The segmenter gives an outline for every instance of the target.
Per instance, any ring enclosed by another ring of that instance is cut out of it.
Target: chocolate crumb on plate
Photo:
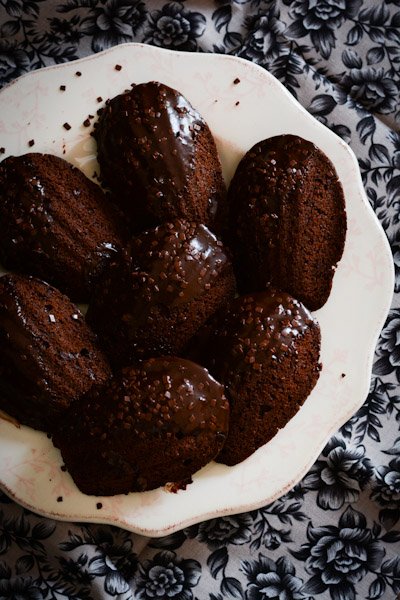
[[[71,129],[71,125],[67,122],[66,121],[63,125],[63,126],[66,130],[70,130]]]
[[[122,66],[118,64],[116,65],[115,66],[115,70],[120,71],[122,70]]]
[[[79,71],[78,71],[74,74],[79,77],[83,74]]]
[[[235,85],[239,83],[240,83],[240,79],[238,78],[236,78],[233,82]]]
[[[28,142],[29,147],[32,147],[34,144],[35,143],[33,139]]]
[[[60,88],[58,88],[62,91],[65,91],[66,90],[66,86],[64,85],[60,85]]]

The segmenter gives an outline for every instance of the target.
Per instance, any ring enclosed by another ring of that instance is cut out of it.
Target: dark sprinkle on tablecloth
[[[167,2],[128,0],[0,0],[0,85],[4,85],[30,70],[79,58],[121,43],[135,41],[175,50],[224,53],[242,57],[261,65],[279,79],[310,113],[348,142],[357,156],[367,196],[390,241],[396,269],[396,287],[392,307],[377,346],[369,395],[360,410],[335,434],[305,477],[287,494],[270,505],[250,513],[210,520],[161,539],[149,539],[115,527],[57,522],[33,514],[12,502],[6,495],[0,496],[0,600],[80,599],[213,600],[244,598],[248,600],[395,599],[400,593],[400,278],[399,200],[400,196],[400,1],[344,0],[230,0]]]

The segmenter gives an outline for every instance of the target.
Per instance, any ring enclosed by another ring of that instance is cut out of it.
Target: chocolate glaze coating
[[[294,135],[281,135],[259,142],[245,156],[239,164],[229,189],[232,237],[230,243],[235,259],[235,270],[238,280],[239,289],[243,292],[259,290],[270,284],[292,294],[312,310],[320,308],[326,301],[330,294],[335,267],[342,256],[346,232],[346,216],[343,192],[334,167],[326,155],[312,143]]]
[[[207,367],[214,376],[225,385],[226,393],[231,405],[230,431],[224,447],[217,460],[231,466],[243,460],[268,441],[293,417],[316,383],[321,367],[319,363],[320,335],[319,325],[304,306],[290,295],[270,288],[265,291],[238,297],[218,312],[193,341],[193,349],[189,356]]]
[[[136,366],[126,367],[105,386],[94,388],[76,407],[65,422],[62,429],[54,434],[53,442],[61,449],[63,458],[71,475],[80,489],[87,494],[108,495],[153,489],[169,482],[185,482],[195,472],[214,458],[220,450],[227,434],[229,418],[229,404],[223,394],[223,387],[212,378],[204,368],[187,360],[171,357],[150,359]]]
[[[123,229],[101,188],[86,177],[83,173],[66,161],[54,155],[31,153],[16,157],[10,156],[0,164],[0,259],[7,268],[40,277],[53,284],[76,301],[88,301],[94,282],[105,266],[117,253],[123,244]]]
[[[214,140],[207,124],[201,116],[179,92],[158,82],[135,85],[130,92],[118,96],[108,101],[95,128],[94,134],[98,144],[98,156],[103,182],[113,191],[115,199],[127,215],[135,232],[139,232],[163,222],[180,218],[205,224],[213,230],[220,228],[221,210],[225,218],[226,204],[226,190],[221,167]]]
[[[0,278],[0,408],[14,417],[20,422],[38,429],[49,431],[69,407],[74,402],[96,382],[102,383],[112,375],[109,365],[97,342],[96,337],[86,324],[83,316],[73,303],[56,289],[37,279],[22,275],[7,275]]]
[[[167,355],[179,355],[191,337],[222,304],[235,295],[235,280],[231,263],[221,243],[204,225],[198,225],[180,220],[174,223],[167,223],[143,233],[132,242],[125,256],[117,263],[110,265],[99,283],[97,291],[89,305],[87,320],[97,333],[113,364],[117,365],[126,364],[138,358]]]

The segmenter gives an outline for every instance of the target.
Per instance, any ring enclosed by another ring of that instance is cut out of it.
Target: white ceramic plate
[[[391,254],[386,238],[364,194],[356,158],[345,143],[306,112],[274,77],[260,67],[244,60],[222,55],[178,53],[145,45],[127,44],[81,60],[29,73],[0,92],[0,146],[6,148],[3,157],[35,151],[58,154],[79,167],[91,178],[97,167],[94,142],[83,122],[103,104],[98,98],[108,99],[130,88],[130,84],[158,80],[179,90],[205,118],[216,138],[227,183],[233,174],[239,160],[252,145],[262,139],[282,133],[297,134],[316,143],[334,163],[345,192],[348,221],[348,230],[344,254],[335,274],[332,293],[326,305],[315,314],[321,324],[323,370],[317,385],[299,412],[276,437],[241,464],[231,467],[211,463],[195,475],[191,485],[175,494],[164,489],[105,498],[86,496],[78,491],[69,475],[61,470],[62,458],[45,434],[0,419],[0,485],[16,501],[38,513],[62,520],[111,523],[142,534],[154,536],[165,535],[190,524],[214,517],[247,511],[269,503],[289,490],[308,470],[331,435],[360,407],[368,393],[374,349],[389,308],[393,289],[393,270]],[[69,122],[69,131],[62,126]]]

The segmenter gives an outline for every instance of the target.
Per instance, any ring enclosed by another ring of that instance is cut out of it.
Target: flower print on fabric
[[[322,452],[322,456],[313,466],[303,480],[303,485],[309,490],[318,490],[317,497],[317,503],[323,510],[338,510],[346,503],[356,502],[360,492],[370,480],[373,470],[370,460],[365,457],[365,446],[348,447],[344,440],[334,437],[329,442]]]
[[[88,565],[89,560],[87,554],[83,553],[75,560],[71,558],[62,556],[58,557],[59,565],[60,569],[59,574],[62,578],[62,580],[73,586],[87,586],[94,580],[97,574],[96,572],[89,572]]]
[[[393,528],[400,520],[400,438],[398,438],[395,443],[392,449],[385,452],[388,454],[398,454],[387,464],[380,466],[376,469],[376,483],[373,487],[370,498],[379,505],[382,509],[379,514],[379,520],[389,529]]]
[[[137,567],[137,556],[132,551],[133,543],[129,536],[128,532],[121,530],[112,531],[104,527],[87,530],[89,535],[88,539],[92,544],[96,546],[96,554],[90,561],[89,569],[91,574],[104,577],[104,590],[111,595],[116,595],[124,593],[129,590],[129,580],[132,579]]]
[[[179,558],[174,552],[168,551],[164,551],[155,555],[152,560],[144,560],[139,569],[139,575],[136,579],[137,585],[135,598],[139,600],[153,600],[155,597],[158,600],[189,600],[193,598],[192,588],[197,585],[201,574],[201,566],[197,560]]]
[[[69,43],[74,44],[79,44],[80,40],[85,36],[85,33],[79,29],[80,20],[78,15],[74,15],[71,19],[67,19],[55,17],[49,20],[49,28],[45,35],[46,40],[51,44]]]
[[[149,16],[148,25],[144,41],[153,45],[170,49],[192,51],[197,50],[197,38],[203,34],[206,23],[205,17],[200,13],[188,10],[180,3],[168,3],[163,6],[161,10],[155,10]]]
[[[338,81],[345,94],[349,96],[355,101],[360,104],[366,109],[370,111],[382,114],[388,114],[395,110],[398,100],[398,88],[393,79],[392,74],[385,72],[383,67],[376,68],[372,66],[363,66],[363,62],[356,51],[352,49],[347,49],[342,54],[342,59],[343,63],[348,69]],[[341,103],[347,100],[345,95],[340,101]]]
[[[84,18],[81,23],[80,31],[92,36],[92,49],[97,52],[121,43],[132,41],[133,37],[145,21],[147,11],[144,2],[137,0],[132,1],[126,0],[106,0],[105,3],[100,0],[95,0],[91,9],[89,17]]]
[[[230,544],[239,545],[249,542],[251,535],[251,527],[253,520],[249,514],[244,513],[210,520],[205,522],[194,525],[186,529],[185,532],[189,538],[194,538],[201,542],[205,542],[210,549],[216,549]]]
[[[329,58],[332,50],[336,44],[336,31],[344,23],[346,19],[350,19],[356,16],[362,4],[362,0],[295,0],[293,3],[289,0],[284,1],[291,6],[290,15],[294,20],[285,32],[288,37],[297,38],[301,38],[309,34],[311,39],[312,43],[325,59]]]
[[[242,561],[242,569],[248,578],[249,582],[245,595],[246,600],[299,600],[309,598],[300,591],[303,583],[301,579],[296,576],[294,567],[290,560],[286,557],[281,557],[275,562],[269,558],[259,554],[259,561]]]
[[[89,526],[81,528],[81,535],[69,531],[69,538],[59,544],[60,551],[64,553],[65,560],[60,560],[60,565],[68,580],[72,583],[78,582],[69,571],[75,567],[80,570],[79,583],[85,583],[93,579],[97,581],[99,577],[103,577],[104,591],[113,596],[128,592],[130,588],[129,583],[133,578],[137,567],[138,560],[137,556],[133,551],[133,542],[128,532],[121,529],[115,528]],[[81,550],[78,560],[72,560],[66,557],[66,552],[73,552]],[[92,550],[88,561],[88,550]]]
[[[246,24],[248,31],[247,37],[238,55],[242,57],[262,65],[273,59],[277,58],[281,52],[286,48],[282,36],[287,24],[280,20],[280,11],[274,3],[268,10],[262,12],[251,18],[247,19]]]
[[[25,577],[21,576],[17,576],[13,577],[9,568],[3,561],[0,561],[0,597],[4,600],[43,600],[43,595],[39,585],[39,581],[34,579],[30,576]]]
[[[338,526],[330,525],[315,527],[310,523],[307,530],[308,543],[303,545],[299,551],[290,551],[296,558],[304,560],[306,569],[312,576],[303,587],[302,591],[312,595],[319,594],[329,590],[331,597],[335,600],[343,599],[350,600],[355,599],[355,586],[365,577],[368,572],[377,570],[381,565],[385,552],[380,541],[376,540],[371,530],[366,527],[366,518],[360,513],[348,507],[338,520]]]
[[[0,80],[2,81],[3,85],[10,82],[24,73],[28,71],[30,63],[29,57],[26,51],[17,47],[16,43],[10,44],[5,41],[0,39]]]
[[[400,309],[397,308],[390,311],[385,325],[381,333],[377,348],[377,352],[379,357],[375,362],[373,370],[376,375],[382,375],[395,374],[398,383],[400,383]]]

